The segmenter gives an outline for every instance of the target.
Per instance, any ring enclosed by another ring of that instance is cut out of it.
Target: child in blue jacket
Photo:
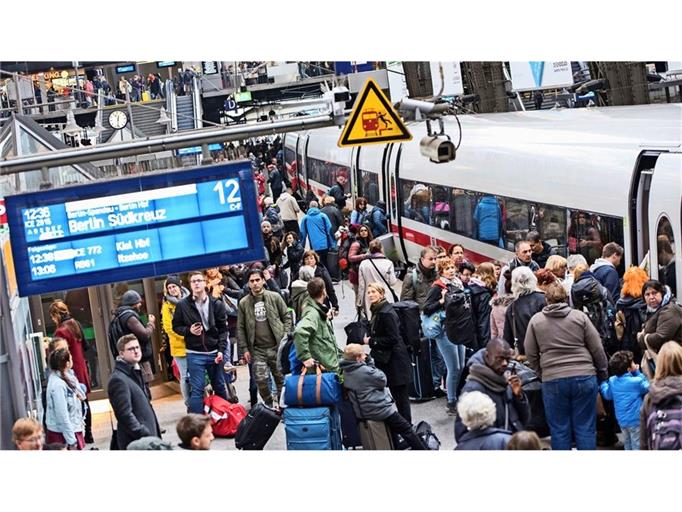
[[[649,382],[639,369],[639,365],[634,363],[632,351],[618,351],[611,356],[609,363],[609,370],[612,376],[600,386],[601,393],[604,399],[614,401],[615,412],[618,423],[624,435],[624,444],[625,450],[639,450],[640,432],[639,414],[643,399],[649,388]]]

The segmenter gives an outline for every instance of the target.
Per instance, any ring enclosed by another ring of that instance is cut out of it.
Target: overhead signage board
[[[176,65],[176,61],[157,61],[156,63],[158,68],[163,68],[172,67]]]
[[[514,91],[525,91],[539,89],[557,88],[570,86],[574,83],[572,70],[570,61],[532,61],[530,62],[510,62],[512,86]]]
[[[25,296],[212,267],[217,265],[260,260],[265,257],[256,201],[256,193],[249,162],[236,162],[227,165],[203,166],[199,168],[106,181],[5,197],[17,279],[20,295]]]
[[[359,146],[371,144],[412,140],[412,137],[404,123],[383,92],[374,80],[369,79],[358,96],[338,142],[339,147]]]
[[[219,65],[217,61],[202,61],[202,71],[203,75],[214,75],[219,73]]]
[[[116,69],[116,73],[119,74],[134,72],[135,70],[135,65],[133,64],[126,64],[128,65],[117,66]]]
[[[176,150],[176,156],[187,156],[191,155],[200,154],[202,150],[201,146],[191,146],[193,147],[181,148]],[[208,144],[208,151],[219,151],[224,149],[223,144],[220,143]]]

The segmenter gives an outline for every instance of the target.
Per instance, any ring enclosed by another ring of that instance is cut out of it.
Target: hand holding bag
[[[370,326],[369,321],[365,318],[363,318],[359,309],[358,313],[357,320],[348,324],[344,327],[347,337],[346,345],[352,343],[363,345],[364,343],[364,337],[369,334]]]
[[[342,390],[336,373],[332,372],[324,372],[325,368],[317,363],[315,375],[306,375],[308,369],[304,366],[300,375],[287,375],[285,378],[285,388],[284,401],[287,406],[310,406],[314,407],[324,405],[333,405],[342,400]]]

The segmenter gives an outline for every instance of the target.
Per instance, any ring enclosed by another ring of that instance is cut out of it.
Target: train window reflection
[[[675,244],[673,230],[670,222],[667,217],[662,217],[658,224],[657,233],[658,274],[660,282],[669,286],[674,296],[677,296],[676,283],[675,250]]]
[[[453,232],[470,238],[474,238],[474,223],[473,219],[474,213],[477,203],[477,199],[475,194],[461,189],[454,189],[453,192],[450,211],[451,217],[450,225]]]
[[[431,193],[430,189],[427,185],[410,181],[402,181],[403,215],[408,218],[426,224],[430,224],[431,212]]]
[[[374,205],[380,198],[379,189],[378,174],[361,169],[360,174],[361,179],[358,185],[358,195],[366,198],[369,205]]]

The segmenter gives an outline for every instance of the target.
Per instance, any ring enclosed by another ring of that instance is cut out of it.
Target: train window
[[[477,194],[460,189],[453,189],[451,198],[450,213],[450,230],[458,234],[471,238],[475,238],[474,223],[474,213],[477,203]]]
[[[568,254],[582,254],[590,265],[601,256],[603,246],[609,242],[615,242],[623,246],[623,226],[622,219],[604,216],[580,210],[570,210],[570,224],[568,230]]]
[[[538,205],[536,211],[535,224],[534,228],[538,231],[543,241],[547,242],[551,247],[556,248],[558,254],[566,254],[566,209],[547,205]]]
[[[437,186],[435,185],[431,187],[432,195],[432,208],[431,225],[444,230],[450,230],[450,216],[451,188],[443,186]]]
[[[401,180],[403,207],[403,215],[408,218],[426,224],[430,224],[431,212],[431,192],[430,187],[424,184],[407,180]]]
[[[508,198],[504,200],[504,207],[506,214],[506,233],[505,240],[507,250],[513,251],[517,241],[525,240],[527,233],[535,228],[534,221],[535,223],[536,208],[528,202],[521,200]]]
[[[670,222],[667,217],[662,217],[658,224],[657,233],[658,272],[659,281],[665,285],[669,286],[672,292],[673,296],[677,296],[676,285],[675,250],[675,244],[673,230]]]
[[[314,158],[308,157],[307,161],[308,165],[308,179],[312,180],[320,184],[329,187],[334,185],[338,176],[343,174],[347,179],[350,174],[350,170],[348,167],[334,163],[320,160]]]
[[[379,188],[378,175],[372,172],[361,170],[360,181],[358,185],[358,195],[366,198],[369,205],[374,205],[380,199]]]

